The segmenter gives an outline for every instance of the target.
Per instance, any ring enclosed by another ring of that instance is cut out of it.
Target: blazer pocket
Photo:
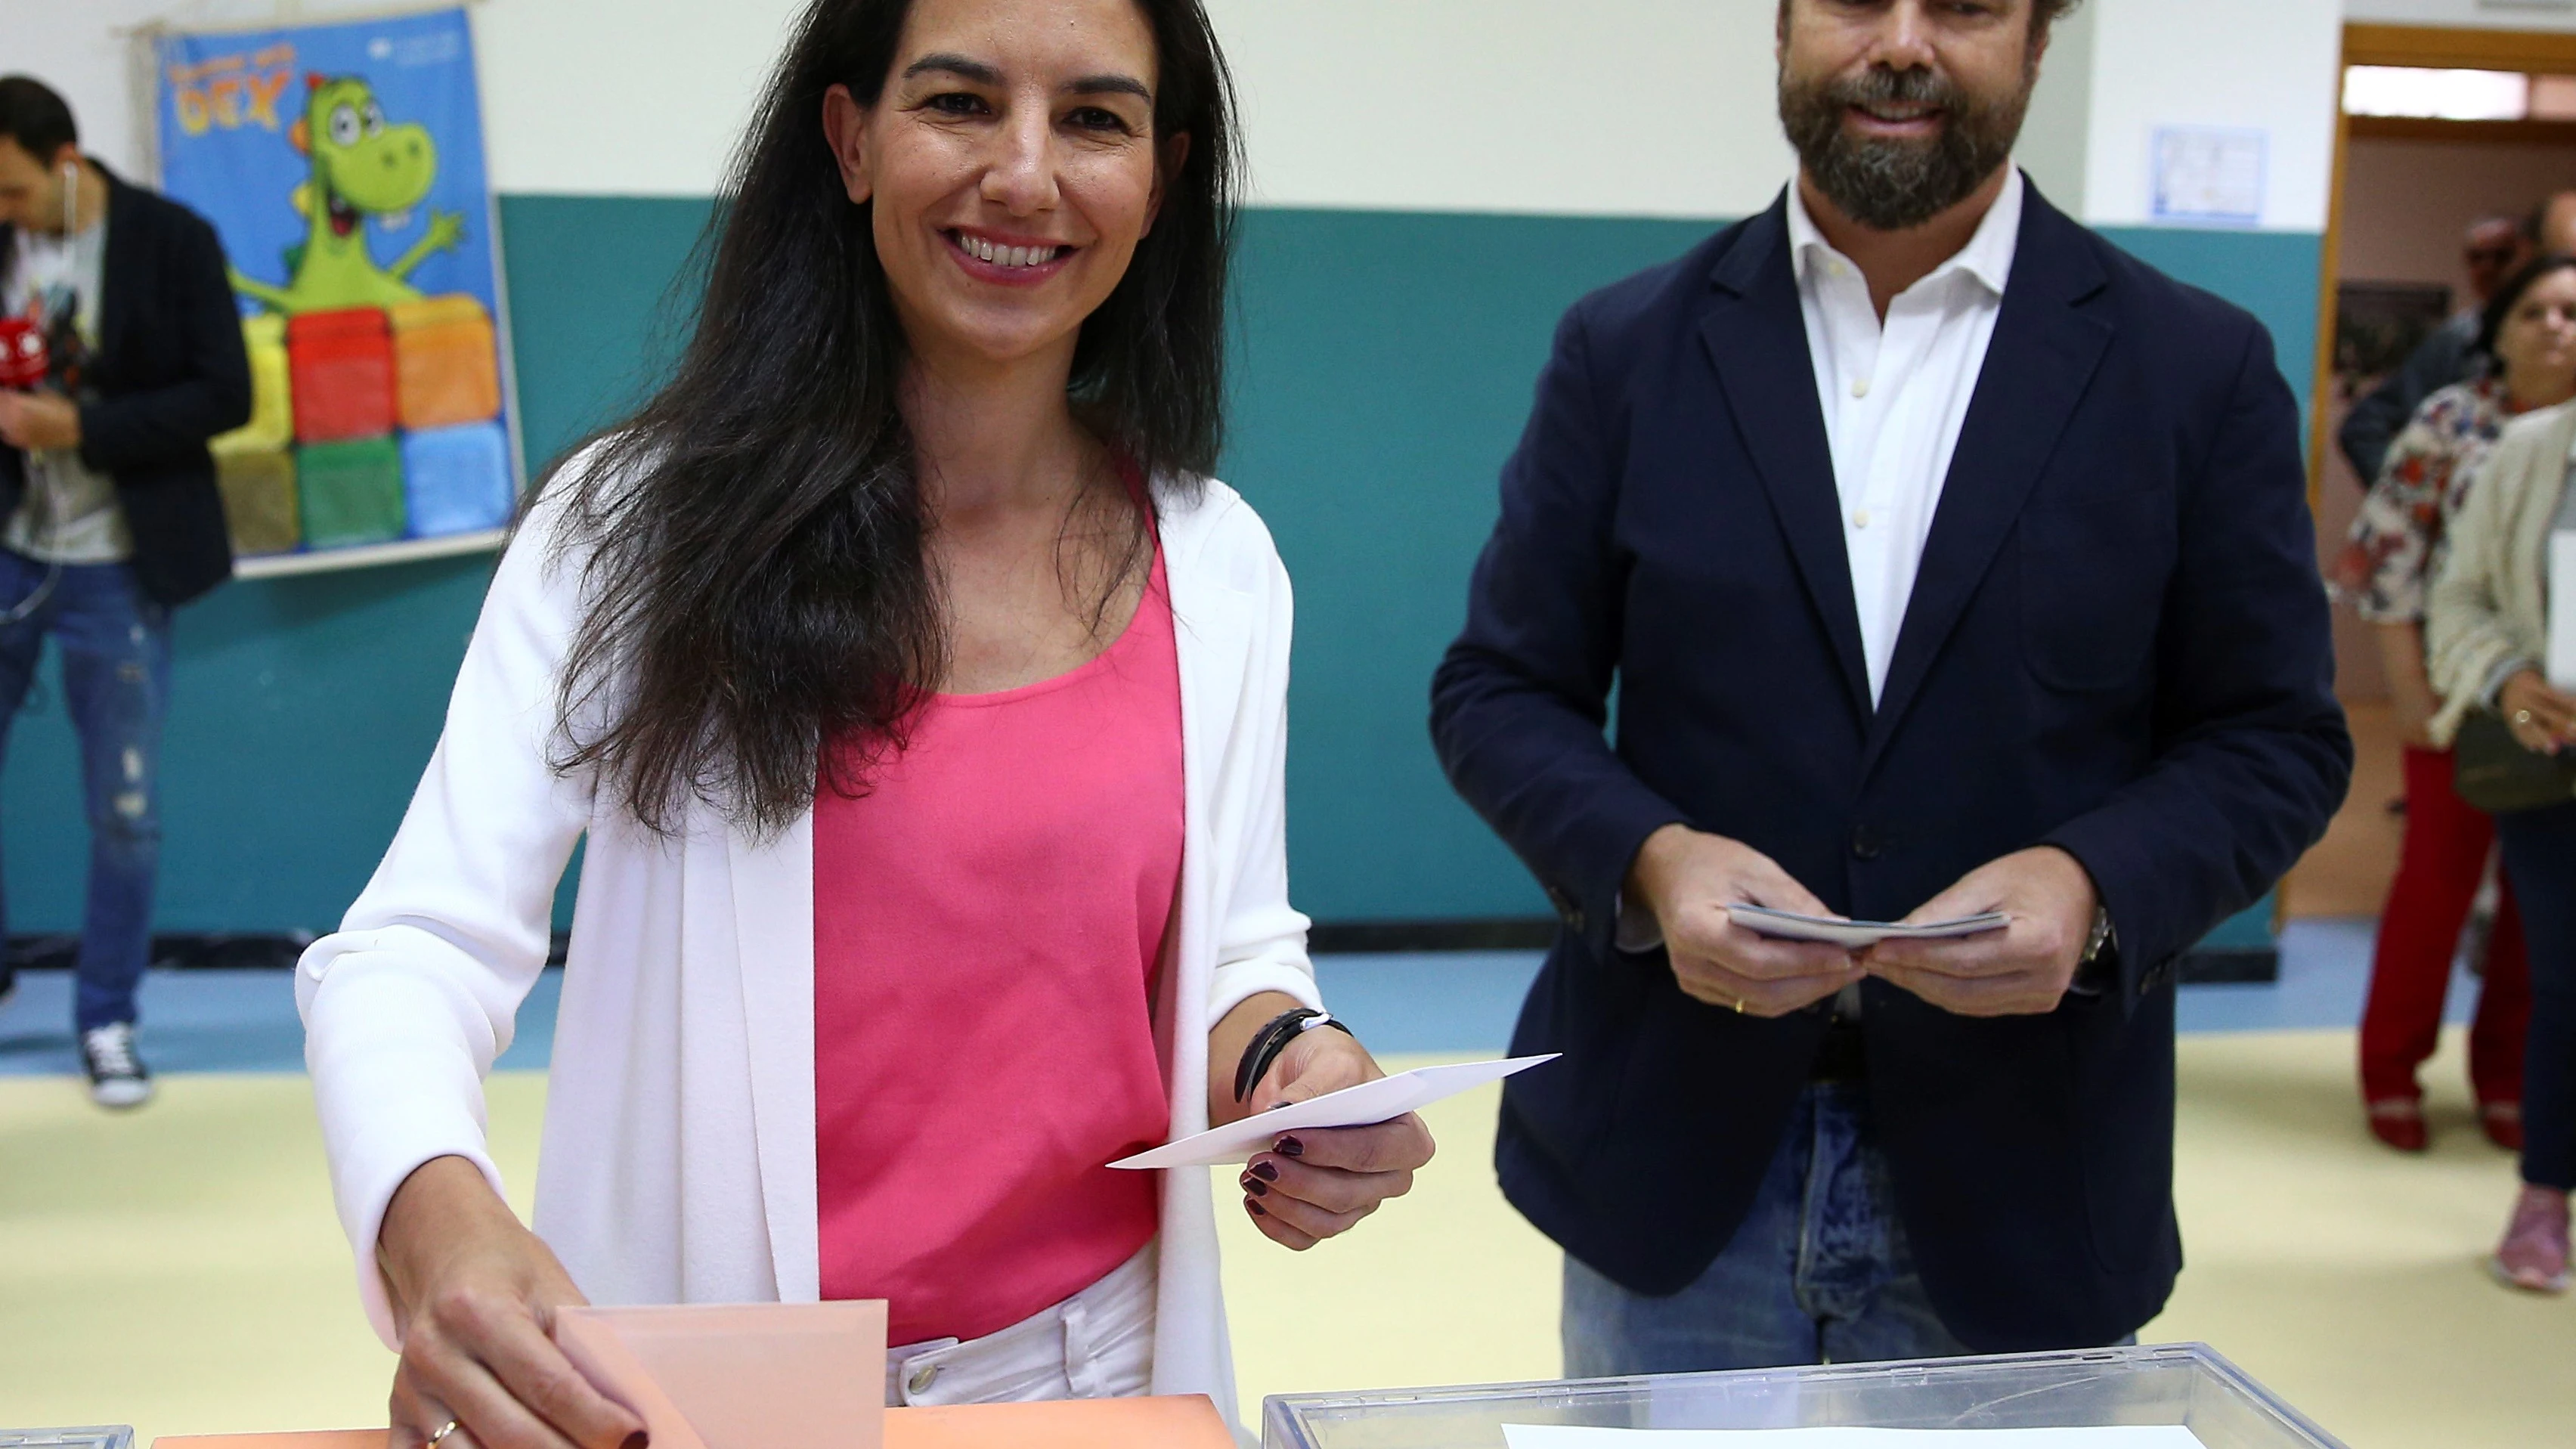
[[[2139,491],[2026,511],[2017,527],[2025,659],[2032,674],[2047,687],[2078,692],[2118,689],[2138,682],[2155,642],[2171,570],[2175,524],[2170,497],[2158,491]]]

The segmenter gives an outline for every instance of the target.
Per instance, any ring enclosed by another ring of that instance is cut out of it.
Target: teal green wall
[[[1703,223],[1314,211],[1258,213],[1246,228],[1239,316],[1243,345],[1225,473],[1269,521],[1297,587],[1288,802],[1293,884],[1301,908],[1326,920],[1544,915],[1549,907],[1526,873],[1449,788],[1429,748],[1428,679],[1463,617],[1467,576],[1494,518],[1497,471],[1517,439],[1559,315],[1584,292],[1685,251],[1710,230]]]
[[[2131,254],[2177,278],[2222,296],[2253,313],[2271,333],[2280,367],[2295,392],[2303,417],[2311,403],[2314,385],[2324,238],[2314,233],[2207,231],[2161,228],[2105,228],[2102,234]]]
[[[1496,470],[1515,440],[1557,315],[1583,291],[1686,250],[1709,226],[1665,221],[1278,210],[1253,212],[1244,228],[1233,441],[1223,471],[1268,518],[1296,580],[1300,608],[1289,788],[1293,867],[1300,905],[1324,920],[1539,914],[1545,906],[1520,869],[1449,792],[1429,751],[1425,723],[1427,677],[1461,616],[1466,575],[1492,516]],[[264,930],[328,928],[370,873],[428,755],[490,564],[464,559],[232,585],[182,614],[165,771],[164,930]],[[635,398],[671,351],[665,301],[709,212],[704,200],[514,196],[502,200],[521,415],[529,459],[537,466]],[[84,848],[71,737],[52,681],[16,729],[0,790],[0,840],[13,930],[69,930],[77,924]],[[2115,239],[2160,266],[2248,305],[2272,325],[2287,372],[2304,397],[2312,357],[2319,246],[2314,236],[2121,231]]]
[[[328,930],[364,884],[399,820],[440,729],[446,697],[491,571],[488,556],[230,584],[177,616],[172,713],[164,749],[164,849],[158,925],[180,931]],[[535,469],[634,397],[667,352],[662,303],[710,210],[705,200],[503,197],[502,210],[524,445]],[[0,790],[0,858],[12,931],[72,931],[79,921],[85,854],[76,754],[51,656],[38,696],[15,726]]]

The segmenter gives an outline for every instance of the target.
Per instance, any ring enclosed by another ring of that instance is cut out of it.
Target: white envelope
[[[1981,1429],[1905,1430],[1871,1428],[1802,1428],[1763,1430],[1650,1430],[1505,1424],[1503,1428],[1507,1449],[2204,1449],[2202,1442],[2190,1429],[2178,1426],[2133,1426],[2055,1429]]]
[[[2544,673],[2551,687],[2563,691],[2576,690],[2576,532],[2556,532],[2551,535],[2548,554],[2546,639]]]
[[[1748,905],[1733,905],[1725,908],[1734,922],[1760,935],[1780,939],[1821,942],[1852,948],[1864,948],[1885,940],[1931,940],[1963,937],[2008,927],[2009,916],[1992,912],[1940,922],[1913,924],[1839,920]]]
[[[1243,1119],[1107,1164],[1118,1169],[1150,1169],[1238,1163],[1263,1150],[1284,1131],[1369,1125],[1384,1122],[1448,1097],[1493,1082],[1554,1059],[1558,1053],[1538,1056],[1418,1068]]]

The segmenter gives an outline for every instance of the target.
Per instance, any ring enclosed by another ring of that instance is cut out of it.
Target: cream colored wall
[[[2160,126],[2216,127],[2260,131],[2267,139],[2267,184],[2260,226],[2266,230],[2320,232],[2325,226],[2331,182],[2333,136],[2338,99],[2342,0],[2086,0],[2096,12],[2085,218],[2097,225],[2151,225],[2153,137]]]
[[[1265,205],[1653,216],[1734,216],[1767,206],[1794,166],[1776,123],[1773,0],[1208,0],[1242,89],[1257,200]],[[473,6],[494,186],[509,193],[696,196],[710,194],[799,3],[787,0],[485,0]],[[156,18],[206,26],[380,11],[380,0],[0,0],[0,63],[45,77],[72,98],[91,150],[128,171],[145,171],[146,131],[123,31]],[[2095,46],[2096,11],[2210,0],[2093,0],[2065,24],[2034,101],[2022,158],[2046,193],[2081,216],[2090,190],[2096,90],[2188,92],[2197,73],[2230,57],[2159,51],[2161,82]]]

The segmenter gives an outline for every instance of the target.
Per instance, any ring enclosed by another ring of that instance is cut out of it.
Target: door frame
[[[2519,141],[2537,139],[2566,128],[2565,123],[2389,122],[2348,116],[2342,109],[2343,76],[2349,67],[2359,65],[2511,71],[2529,74],[2576,75],[2576,32],[2408,26],[2348,22],[2343,28],[2337,77],[2328,223],[2323,242],[2309,456],[2309,495],[2312,508],[2320,495],[2327,447],[2334,445],[2328,433],[2349,143],[2356,134],[2448,135],[2461,140]]]

